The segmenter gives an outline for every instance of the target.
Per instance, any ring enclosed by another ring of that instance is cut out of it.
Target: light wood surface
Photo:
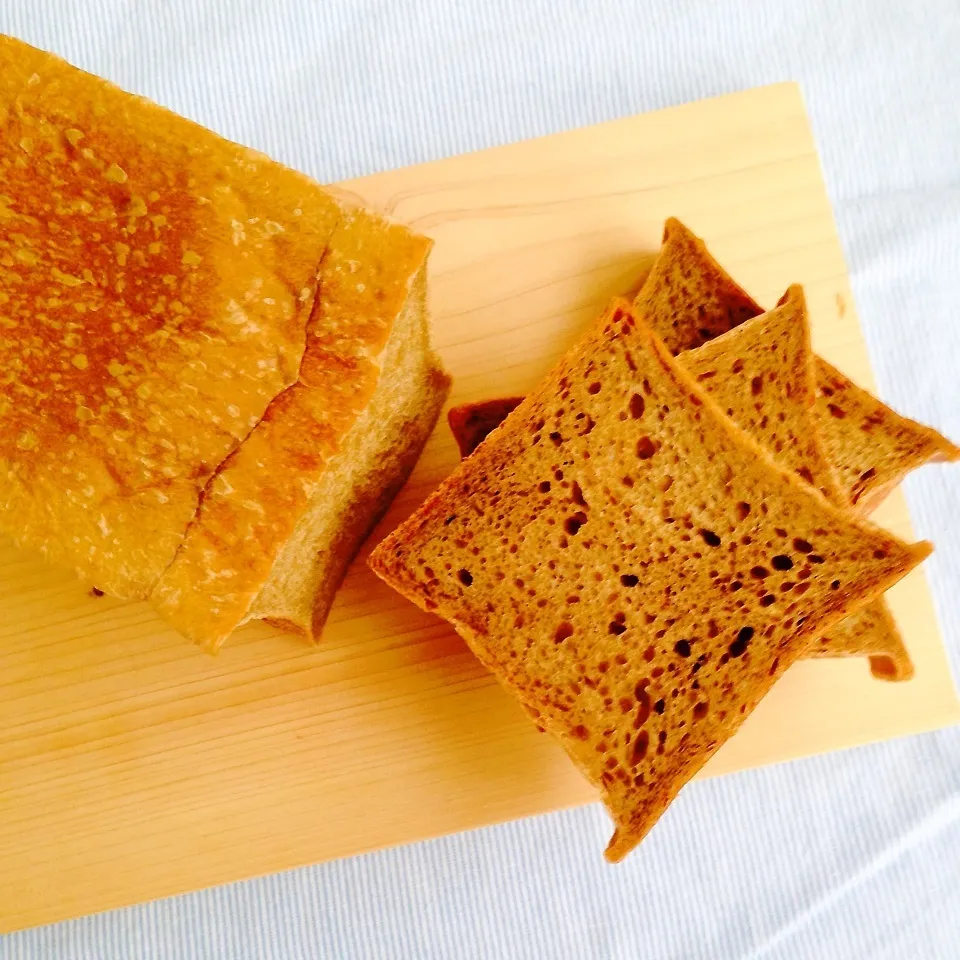
[[[0,551],[0,928],[9,930],[589,801],[593,795],[552,740],[540,735],[442,622],[420,612],[373,578],[360,557],[339,596],[324,642],[315,650],[260,624],[244,629],[213,659],[165,628],[146,606],[90,597],[86,587],[5,546]],[[706,239],[714,253],[761,302],[771,306],[791,281],[805,284],[818,350],[857,380],[872,385],[842,256],[800,95],[794,85],[780,85],[357,181],[344,185],[436,239],[431,271],[436,343],[455,380],[451,403],[528,390],[613,295],[633,288],[658,245],[664,217],[676,214]],[[923,574],[915,573],[890,598],[917,666],[916,680],[900,686],[872,680],[865,662],[806,661],[793,669],[707,769],[714,774],[929,729],[960,720],[958,706]],[[455,444],[441,423],[410,483],[371,542],[409,513],[456,462]],[[879,517],[901,536],[912,536],[904,502],[897,494]],[[596,836],[598,858],[608,837]]]

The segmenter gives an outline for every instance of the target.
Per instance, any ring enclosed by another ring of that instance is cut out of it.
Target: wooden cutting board
[[[375,579],[359,558],[340,595],[324,642],[316,649],[259,624],[245,629],[214,659],[172,634],[145,605],[91,597],[84,586],[5,546],[0,553],[0,930],[10,930],[590,801],[595,797],[553,741],[540,735],[443,623],[416,610]],[[714,253],[761,302],[771,306],[791,281],[805,284],[818,350],[857,381],[872,384],[837,236],[800,94],[795,85],[779,85],[360,180],[343,185],[437,240],[431,263],[435,342],[454,378],[453,403],[528,390],[614,295],[633,289],[658,246],[664,217],[676,214],[706,239]],[[890,599],[917,666],[916,680],[901,686],[873,680],[864,661],[804,662],[795,667],[707,768],[714,774],[934,728],[960,720],[960,712],[923,574],[916,572],[894,590]],[[413,478],[372,541],[408,514],[457,461],[451,435],[441,422]],[[902,537],[912,536],[903,499],[897,494],[878,518]],[[596,836],[598,858],[608,837]]]

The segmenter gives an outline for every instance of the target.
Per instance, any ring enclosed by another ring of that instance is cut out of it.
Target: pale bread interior
[[[439,414],[450,382],[429,347],[425,268],[416,277],[382,355],[380,377],[374,395],[345,438],[338,454],[331,460],[311,496],[310,503],[276,559],[268,579],[245,620],[266,619],[316,639],[321,631],[336,591],[352,558],[409,474]]]

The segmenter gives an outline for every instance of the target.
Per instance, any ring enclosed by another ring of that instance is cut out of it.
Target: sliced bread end
[[[425,275],[421,274],[414,284],[407,303],[391,335],[384,354],[383,373],[371,401],[355,423],[310,498],[309,506],[276,560],[267,581],[253,605],[247,619],[263,619],[316,641],[322,632],[335,595],[354,556],[410,474],[437,419],[451,383],[429,346]]]

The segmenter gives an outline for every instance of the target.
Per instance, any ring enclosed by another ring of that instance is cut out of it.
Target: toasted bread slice
[[[151,603],[180,631],[213,651],[244,620],[266,616],[315,637],[320,631],[335,590],[360,541],[411,468],[437,416],[448,384],[429,348],[424,301],[426,260],[431,241],[364,209],[346,210],[320,263],[320,291],[307,331],[307,342],[298,381],[271,403],[262,420],[206,487],[201,506],[176,557],[151,595]]]
[[[813,647],[808,655],[815,657],[829,657],[836,656],[835,648],[841,648],[869,658],[871,673],[880,680],[903,681],[911,679],[914,674],[914,667],[901,635],[885,601],[879,599],[871,602],[837,623]]]
[[[655,332],[674,355],[697,347],[763,313],[763,309],[730,276],[708,251],[706,245],[680,221],[672,217],[665,221],[662,245],[654,264],[634,301],[651,323]]]
[[[855,509],[866,516],[875,509],[909,472],[929,462],[960,460],[960,448],[934,430],[900,415],[851,381],[823,359],[818,358],[816,371],[817,389],[817,407],[825,449],[838,470],[841,481]]]
[[[884,599],[877,599],[850,614],[832,628],[828,637],[822,637],[805,656],[812,657],[868,657],[872,674],[879,679],[895,681],[910,680],[914,674],[914,668],[905,644]],[[522,398],[507,398],[476,404],[466,404],[448,411],[448,422],[463,457],[469,456],[495,427],[500,425],[509,413],[521,402]],[[686,356],[692,357],[705,347],[678,356],[678,362]],[[749,324],[745,324],[740,330],[745,330]]]
[[[479,657],[561,743],[602,796],[617,826],[606,856],[617,861],[637,844],[684,784],[737,728],[780,675],[840,618],[899,579],[929,552],[928,544],[906,545],[883,531],[852,519],[784,469],[728,419],[651,332],[639,311],[620,301],[406,523],[376,548],[369,563],[382,578],[416,603],[450,621]]]
[[[494,399],[476,403],[461,405],[450,409],[447,414],[448,424],[459,450],[461,458],[469,456],[494,428],[498,426],[512,410],[522,402],[523,397],[511,397]]]
[[[822,447],[815,409],[814,363],[804,295],[801,286],[795,285],[789,288],[777,307],[698,347],[678,355],[678,362],[688,370],[733,421],[769,451],[780,464],[792,470],[834,503],[845,506],[845,496],[833,467]]]
[[[679,354],[677,359],[736,424],[772,453],[777,461],[817,487],[831,501],[843,506],[846,497],[820,445],[818,424],[814,411],[814,366],[802,288],[791,286],[776,309],[748,321],[693,350]],[[909,679],[913,672],[903,641],[883,601],[879,600],[849,615],[812,649],[810,656],[869,656],[873,673],[886,679]],[[447,417],[462,452],[470,453],[521,402],[519,397],[453,408]]]
[[[960,449],[937,432],[900,415],[857,386],[823,359],[816,357],[817,407],[823,444],[849,501],[861,513],[870,513],[908,472],[932,460],[960,460]],[[701,240],[676,218],[666,220],[661,251],[635,301],[653,318],[654,329],[674,355],[692,349],[763,312],[761,307],[722,269]]]
[[[176,555],[209,477],[258,423],[270,402],[297,379],[322,255],[342,213],[334,198],[316,182],[10,37],[0,37],[0,97],[5,125],[0,151],[4,185],[0,221],[0,328],[0,417],[0,530],[121,598],[145,598]]]

